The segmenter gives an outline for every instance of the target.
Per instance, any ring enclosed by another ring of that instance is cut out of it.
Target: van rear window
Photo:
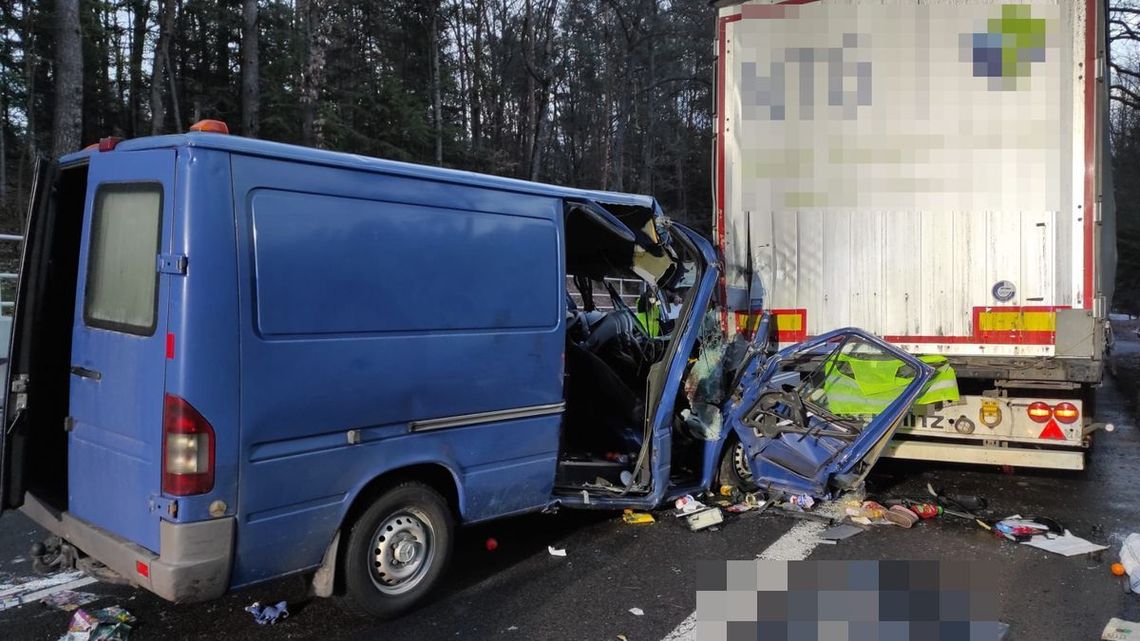
[[[159,183],[116,183],[99,186],[94,202],[83,318],[89,326],[142,335],[152,335],[156,325],[157,279],[156,258],[159,246],[163,192]]]

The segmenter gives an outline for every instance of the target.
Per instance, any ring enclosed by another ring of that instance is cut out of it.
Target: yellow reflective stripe
[[[1000,331],[1054,332],[1056,328],[1056,313],[1051,311],[1006,311],[995,310],[980,312],[978,316],[978,330],[987,332]]]
[[[798,332],[803,330],[803,316],[800,314],[776,314],[774,319],[777,331]]]

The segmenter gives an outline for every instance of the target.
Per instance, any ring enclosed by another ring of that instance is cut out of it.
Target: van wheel
[[[726,443],[721,458],[716,479],[718,487],[713,487],[714,492],[722,485],[728,485],[744,491],[752,491],[758,488],[752,481],[752,472],[748,464],[746,452],[742,443],[733,435]]]
[[[441,576],[451,556],[454,525],[454,520],[446,500],[436,491],[422,483],[410,482],[401,484],[384,493],[352,524],[342,559],[344,593],[339,600],[344,608],[356,614],[381,618],[395,617],[413,607],[431,591]]]

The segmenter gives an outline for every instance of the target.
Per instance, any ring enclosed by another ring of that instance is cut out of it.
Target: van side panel
[[[241,327],[241,457],[238,548],[234,584],[241,585],[316,566],[357,491],[376,475],[411,464],[436,463],[450,470],[458,485],[461,517],[468,522],[540,507],[549,501],[556,464],[560,421],[559,414],[413,432],[411,422],[496,411],[559,405],[562,401],[564,290],[560,200],[416,178],[362,172],[233,154],[231,159],[237,212]]]
[[[213,491],[204,495],[179,498],[177,516],[164,515],[165,519],[177,522],[193,522],[211,518],[208,509],[211,502],[221,499],[228,506],[224,516],[234,516],[237,507],[240,362],[238,346],[238,267],[232,193],[221,187],[230,183],[230,155],[225,152],[187,147],[178,150],[178,180],[182,185],[175,213],[172,253],[189,257],[185,275],[171,277],[170,316],[166,368],[167,391],[185,399],[211,424],[215,433],[215,482]]]

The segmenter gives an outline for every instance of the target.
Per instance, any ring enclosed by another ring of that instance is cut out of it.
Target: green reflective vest
[[[849,355],[839,355],[826,363],[823,389],[826,399],[823,404],[832,413],[840,415],[875,415],[885,410],[890,403],[896,399],[911,382],[911,377],[899,375],[908,371],[903,362],[897,359],[872,359]],[[937,355],[925,355],[918,358],[935,369],[935,373],[915,403],[919,405],[959,400],[959,393],[955,373],[945,357]]]

